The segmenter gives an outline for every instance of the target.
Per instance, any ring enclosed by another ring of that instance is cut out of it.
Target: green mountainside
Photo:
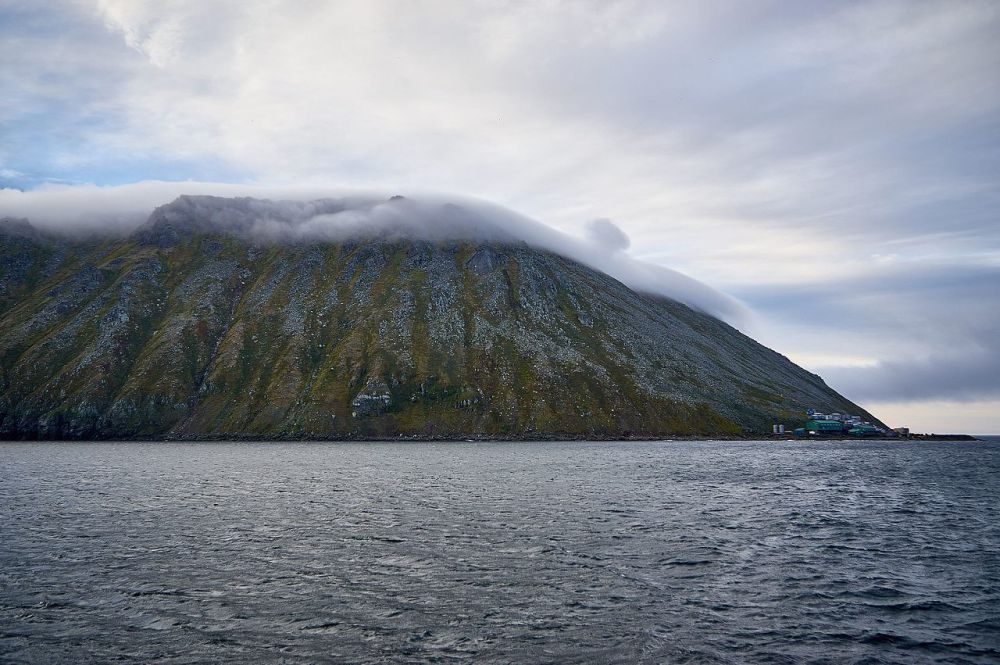
[[[72,240],[41,233],[23,220],[0,221],[0,438],[362,438],[407,436],[592,437],[744,434],[770,432],[772,422],[797,422],[806,407],[871,416],[833,391],[819,378],[720,321],[674,301],[637,293],[610,277],[564,257],[516,242],[433,242],[386,237],[352,241],[262,242],[241,231],[205,223],[205,206],[246,211],[253,201],[184,197],[155,211],[147,224],[128,237]]]

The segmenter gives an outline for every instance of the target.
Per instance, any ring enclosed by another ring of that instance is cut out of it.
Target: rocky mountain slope
[[[805,407],[869,415],[830,389],[822,380],[720,321],[674,301],[636,293],[618,281],[564,257],[512,241],[423,241],[383,235],[364,239],[278,241],[249,233],[255,201],[184,197],[156,210],[144,226],[125,238],[67,239],[41,233],[23,220],[4,220],[0,231],[0,438],[252,437],[267,438],[343,438],[417,436],[467,437],[733,435],[770,431],[772,422],[800,420]]]

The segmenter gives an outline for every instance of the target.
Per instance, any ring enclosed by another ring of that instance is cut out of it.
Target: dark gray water
[[[7,662],[242,662],[797,663],[1000,662],[1000,443],[834,443],[666,442],[656,443],[395,444],[1,444],[0,456],[0,660]]]

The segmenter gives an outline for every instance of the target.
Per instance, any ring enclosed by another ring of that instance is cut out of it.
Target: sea
[[[760,441],[349,443],[0,443],[0,663],[995,663],[1000,662],[1000,439],[980,442]]]

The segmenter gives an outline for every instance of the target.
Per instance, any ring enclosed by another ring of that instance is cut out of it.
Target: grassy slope
[[[807,406],[862,413],[815,377],[716,320],[675,303],[639,296],[613,280],[556,256],[523,248],[371,242],[323,245],[254,247],[231,237],[196,235],[169,249],[126,240],[73,247],[49,273],[40,268],[55,250],[40,247],[31,275],[16,284],[0,315],[0,435],[10,437],[238,436],[324,438],[412,435],[593,436],[693,434],[714,435],[766,431],[777,418],[788,422]],[[485,251],[495,260],[492,269],[477,269],[472,258]]]

